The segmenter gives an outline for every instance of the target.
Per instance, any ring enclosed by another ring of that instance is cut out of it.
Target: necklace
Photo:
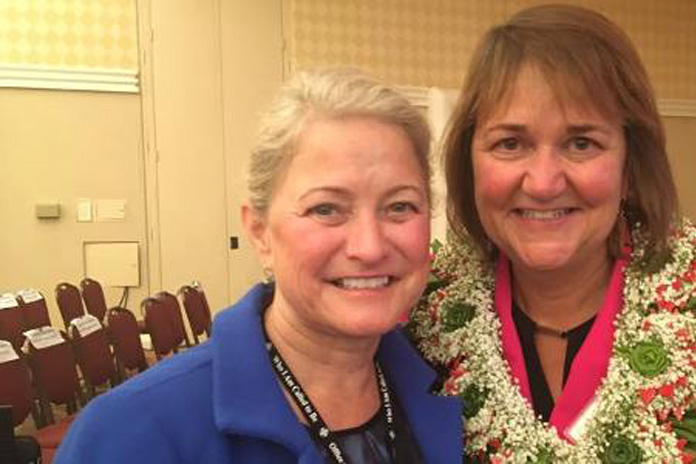
[[[328,427],[295,376],[274,345],[269,339],[267,346],[270,358],[275,371],[283,386],[304,416],[308,423],[310,432],[317,443],[325,449],[327,455],[337,464],[347,464],[348,460],[335,435]],[[375,366],[380,396],[381,410],[386,427],[386,442],[393,462],[397,462],[396,443],[397,437],[394,422],[394,414],[391,396],[386,380],[379,363],[375,362]]]
[[[539,323],[534,320],[523,310],[517,304],[513,303],[513,312],[518,311],[524,319],[528,320],[532,326],[535,333],[539,333],[556,337],[556,338],[567,339],[571,334],[585,326],[595,319],[595,315],[589,319],[571,328],[564,330],[562,330],[546,326]]]
[[[470,242],[456,242],[442,248],[435,257],[429,293],[424,297],[411,318],[410,329],[424,357],[446,372],[440,394],[460,396],[465,402],[466,434],[466,452],[469,457],[491,463],[637,463],[692,462],[696,453],[696,229],[685,220],[679,224],[669,242],[670,256],[665,264],[656,270],[644,250],[644,241],[635,230],[630,262],[624,273],[623,305],[614,322],[613,344],[607,372],[583,416],[584,421],[572,443],[561,438],[556,430],[538,419],[513,379],[508,362],[503,355],[500,323],[494,305],[495,278],[491,266]]]

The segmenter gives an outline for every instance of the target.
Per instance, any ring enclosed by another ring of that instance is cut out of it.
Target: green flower
[[[468,419],[475,416],[480,410],[484,404],[488,396],[488,392],[479,388],[475,385],[470,385],[460,395],[463,401],[463,415]]]
[[[666,351],[660,342],[653,341],[644,341],[638,343],[628,351],[628,359],[631,369],[647,377],[652,378],[664,372],[670,364],[670,361]]]
[[[688,301],[686,306],[686,310],[687,309],[691,311],[696,311],[696,297],[691,297]]]
[[[462,327],[474,317],[475,311],[475,307],[471,306],[471,305],[454,302],[455,303],[444,304],[441,310],[443,319],[443,331],[449,333]]]
[[[633,442],[629,439],[623,436],[617,436],[610,441],[609,445],[600,458],[603,464],[637,464],[642,462],[642,450]]]
[[[443,245],[438,239],[434,239],[430,244],[430,249],[432,253],[437,253],[443,246]]]
[[[447,281],[439,278],[435,275],[431,273],[428,278],[424,292],[425,295],[428,295],[433,292],[447,285]]]
[[[684,450],[695,456],[696,454],[696,411],[690,410],[685,413],[683,418],[679,421],[675,419],[672,420],[673,431],[679,439],[683,439],[687,442]]]
[[[553,455],[550,451],[546,450],[541,450],[534,460],[528,458],[528,462],[532,464],[549,464],[553,463]]]

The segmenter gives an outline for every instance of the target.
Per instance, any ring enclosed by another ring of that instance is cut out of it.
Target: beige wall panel
[[[0,93],[0,164],[3,174],[0,186],[0,215],[3,219],[0,231],[0,291],[15,291],[24,287],[35,287],[43,293],[49,305],[53,325],[62,326],[53,293],[56,284],[64,280],[77,285],[83,276],[83,241],[137,241],[141,243],[141,257],[145,246],[145,218],[142,186],[139,97],[135,95],[2,89]],[[107,199],[125,199],[127,203],[125,221],[76,223],[76,206],[78,198]],[[62,208],[62,218],[55,220],[39,220],[34,217],[34,204],[44,201],[58,201]],[[148,291],[142,285],[132,292],[129,306],[133,310]],[[116,305],[120,296],[120,290],[105,288],[108,305]],[[147,265],[141,261],[141,280],[147,283]]]
[[[394,84],[454,88],[460,86],[474,46],[486,29],[526,6],[549,2],[545,0],[353,0],[338,1],[316,0],[285,0],[290,11],[292,27],[288,34],[290,45],[289,62],[292,70],[326,66],[347,65],[363,68]],[[588,6],[604,13],[622,26],[635,42],[653,80],[659,98],[695,99],[696,92],[696,0],[566,0],[565,3]]]
[[[137,68],[138,63],[135,0],[1,0],[0,5],[0,62],[4,63],[97,68]]]
[[[184,284],[198,279],[204,287],[212,308],[220,307],[228,303],[227,250],[225,187],[225,169],[223,149],[223,124],[220,58],[220,36],[218,2],[214,0],[153,0],[151,4],[152,24],[154,33],[153,56],[156,143],[159,159],[157,165],[162,285],[165,290],[174,291]]]
[[[240,207],[247,195],[247,169],[252,142],[257,129],[260,113],[266,110],[282,81],[283,67],[283,38],[281,32],[281,0],[266,0],[258,2],[249,2],[245,0],[224,0],[221,5],[223,86],[225,133],[225,149],[227,164],[227,185],[228,191],[226,207],[229,211],[229,234],[240,236],[240,249],[229,251],[231,301],[235,301],[244,294],[253,283],[258,282],[262,275],[256,254],[243,229],[240,218]]]
[[[664,118],[669,156],[678,190],[683,213],[692,220],[696,221],[696,123],[696,118]]]

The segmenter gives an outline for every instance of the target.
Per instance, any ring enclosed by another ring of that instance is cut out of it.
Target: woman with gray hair
[[[413,306],[423,290],[429,271],[430,196],[428,154],[430,141],[428,127],[418,111],[396,92],[354,70],[299,74],[283,88],[271,111],[264,117],[251,162],[248,202],[242,208],[242,219],[270,280],[251,289],[235,306],[217,315],[209,342],[169,359],[92,402],[79,417],[57,454],[58,463],[294,463],[450,463],[462,461],[460,400],[435,396],[428,392],[435,377],[395,326],[401,317]]]

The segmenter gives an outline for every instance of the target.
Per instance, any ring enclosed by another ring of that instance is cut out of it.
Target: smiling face
[[[543,76],[532,67],[526,66],[522,70],[507,105],[502,105],[487,118],[478,123],[472,145],[475,199],[480,220],[490,240],[510,258],[514,266],[538,271],[572,269],[599,260],[608,260],[607,240],[616,220],[622,195],[625,190],[624,168],[626,155],[625,142],[621,120],[607,117],[588,107],[581,107],[571,103],[561,104]]]
[[[250,229],[263,263],[274,271],[276,291],[271,308],[299,331],[333,337],[374,338],[393,328],[403,312],[411,308],[423,289],[429,269],[429,204],[426,184],[410,140],[399,127],[366,118],[337,119],[309,122],[298,142],[297,152],[279,181],[265,217],[256,219]]]

